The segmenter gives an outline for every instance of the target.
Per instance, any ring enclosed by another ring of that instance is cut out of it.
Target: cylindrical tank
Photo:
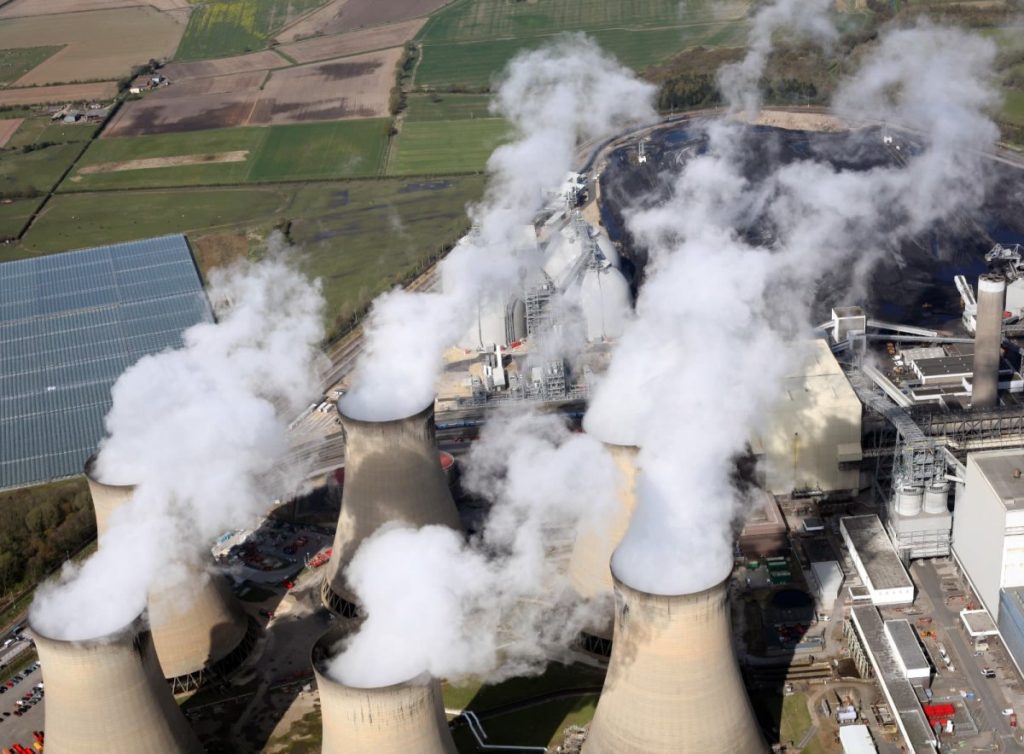
[[[590,730],[582,750],[584,754],[765,754],[767,749],[745,689],[733,649],[727,599],[727,579],[702,592],[674,596],[654,595],[632,589],[616,577],[614,642],[608,671]]]
[[[988,273],[979,276],[978,287],[971,404],[973,408],[985,408],[995,406],[998,401],[998,374],[1002,340],[1002,325],[1005,302],[1006,282],[1001,275]]]
[[[327,567],[321,593],[323,603],[334,612],[350,618],[357,613],[355,598],[345,582],[344,571],[362,542],[384,524],[395,521],[418,527],[430,525],[447,525],[454,529],[460,529],[458,513],[438,457],[436,444],[433,401],[425,409],[409,417],[388,421],[363,421],[347,416],[339,403],[339,414],[346,436],[346,472],[341,506],[331,559]]]
[[[148,599],[152,638],[165,677],[171,681],[176,691],[195,687],[216,664],[220,673],[228,672],[239,664],[249,648],[251,624],[241,606],[231,592],[223,575],[205,573],[201,563],[197,563],[183,586],[166,593],[151,589]],[[85,470],[96,513],[98,537],[102,537],[109,527],[110,517],[116,509],[131,499],[135,488],[131,485],[109,485],[95,477],[95,455],[86,464]]]
[[[92,640],[68,641],[49,638],[32,629],[45,681],[45,747],[48,754],[107,754],[111,752],[126,752],[130,754],[199,754],[203,750],[176,703],[163,677],[150,634],[140,618],[120,632]]]
[[[323,727],[321,754],[456,754],[456,748],[447,723],[439,682],[425,675],[407,682],[378,688],[357,688],[344,685],[330,678],[325,671],[325,664],[332,655],[338,639],[337,632],[331,631],[319,640],[313,649],[312,662],[319,692]]]
[[[925,513],[933,514],[948,513],[949,484],[944,482],[929,486],[924,494],[924,503],[923,508]]]
[[[921,511],[924,494],[923,488],[916,486],[905,486],[897,489],[896,494],[896,512],[902,516],[913,516],[918,515]]]
[[[628,283],[622,273],[613,266],[608,265],[602,268],[592,266],[584,273],[581,285],[581,306],[583,311],[587,340],[592,342],[618,338],[622,336],[632,308],[631,294]]]

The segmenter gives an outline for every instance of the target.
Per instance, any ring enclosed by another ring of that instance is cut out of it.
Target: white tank
[[[913,516],[918,515],[921,511],[924,494],[922,487],[901,487],[896,492],[896,510],[899,515],[904,516]]]
[[[587,339],[592,342],[619,338],[622,334],[631,311],[631,296],[628,283],[620,271],[609,265],[601,268],[589,267],[584,274],[581,286],[581,304],[584,315]]]
[[[596,237],[596,243],[601,252],[611,265],[617,268],[621,268],[621,258],[615,246],[605,233],[601,232]]]
[[[523,339],[526,334],[526,323],[525,304],[519,299],[500,292],[495,292],[481,298],[477,307],[476,315],[470,328],[458,343],[458,347],[469,350],[485,349],[494,344],[505,348],[513,341]]]
[[[929,486],[925,492],[923,509],[925,513],[934,514],[948,513],[948,507],[949,487],[948,482],[934,485]]]

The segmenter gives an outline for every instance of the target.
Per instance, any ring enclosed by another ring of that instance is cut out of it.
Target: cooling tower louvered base
[[[654,595],[636,591],[616,580],[615,588],[616,606],[613,650],[602,692],[582,754],[764,754],[767,750],[742,681],[732,644],[725,582],[703,592],[678,596]]]
[[[312,663],[318,687],[323,723],[323,738],[321,754],[457,754],[445,714],[439,681],[425,676],[410,682],[377,688],[357,688],[346,686],[330,678],[324,668],[344,632],[334,630],[322,637],[313,648]]]
[[[92,641],[74,642],[50,639],[34,632],[45,684],[45,748],[48,754],[200,754],[203,750],[176,703],[162,675],[150,635],[139,620],[119,634]]]
[[[357,420],[346,416],[339,404],[339,413],[346,437],[345,476],[341,507],[331,556],[321,588],[321,598],[324,606],[343,617],[355,617],[358,611],[355,597],[345,582],[344,571],[363,541],[386,523],[402,522],[411,526],[443,525],[460,530],[459,517],[436,446],[433,402],[423,410],[407,418],[376,422]]]

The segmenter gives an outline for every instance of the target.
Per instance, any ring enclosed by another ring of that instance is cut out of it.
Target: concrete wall
[[[1006,514],[1005,508],[978,465],[972,453],[968,458],[965,488],[957,503],[953,521],[952,548],[957,560],[965,571],[984,605],[994,620],[998,620],[1000,582],[1002,578],[1004,548],[1002,544],[1005,530]]]

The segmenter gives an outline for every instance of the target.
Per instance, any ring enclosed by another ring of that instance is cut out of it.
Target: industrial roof
[[[110,388],[124,369],[143,356],[180,345],[182,330],[213,317],[185,237],[176,235],[82,250],[0,264],[0,448],[0,489],[23,486],[78,474],[103,434],[103,419],[111,404]]]
[[[839,738],[842,745],[844,754],[877,754],[877,749],[872,739],[867,725],[859,724],[840,726],[839,731]]]
[[[876,590],[913,587],[912,582],[876,515],[861,515],[841,518],[841,524],[855,548],[870,581],[870,587]]]
[[[931,667],[922,650],[914,630],[907,619],[885,620],[885,629],[896,655],[897,659],[908,674],[918,672],[929,673]]]
[[[960,617],[969,635],[973,637],[980,636],[987,636],[996,635],[998,631],[995,624],[987,610],[982,609],[970,610],[960,610]]]
[[[1024,452],[1019,449],[1013,449],[978,452],[969,455],[968,463],[975,463],[997,497],[1008,510],[1024,505]]]

